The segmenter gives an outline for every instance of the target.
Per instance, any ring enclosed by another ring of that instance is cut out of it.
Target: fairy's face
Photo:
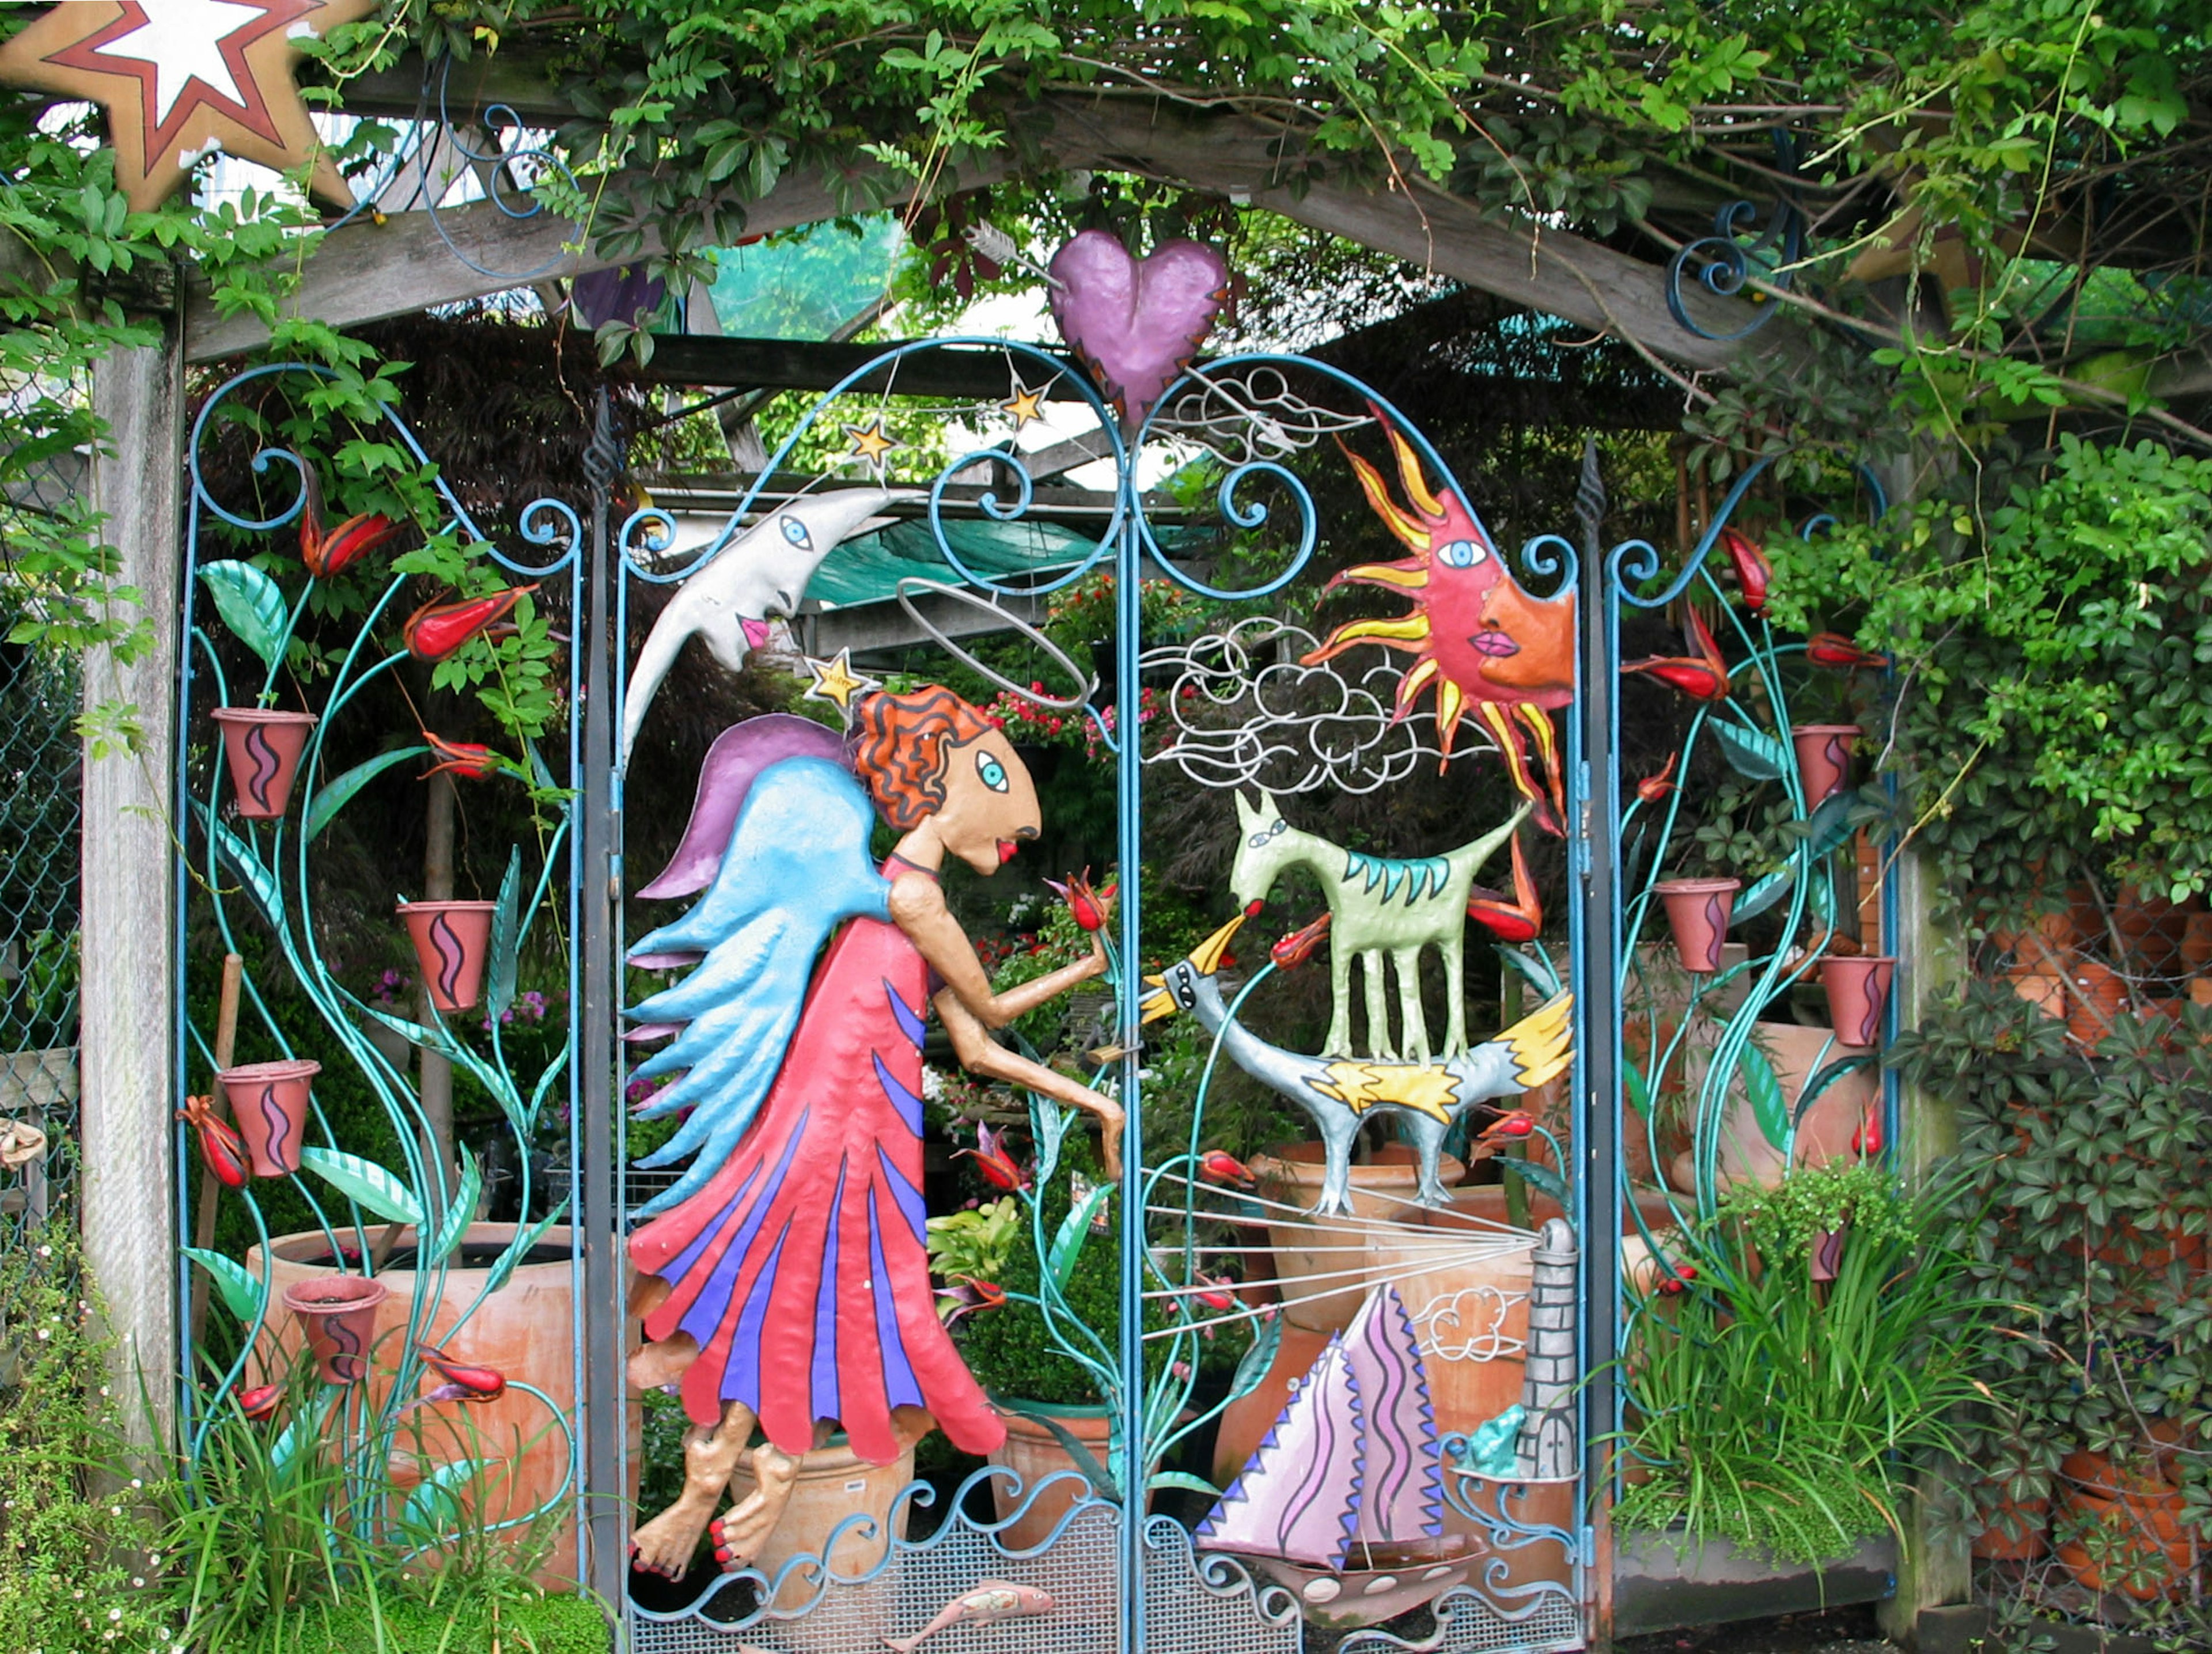
[[[1019,845],[1039,836],[1041,815],[1033,781],[1003,734],[994,729],[965,743],[947,745],[942,777],[945,799],[933,816],[935,836],[944,849],[988,876],[1012,857]]]

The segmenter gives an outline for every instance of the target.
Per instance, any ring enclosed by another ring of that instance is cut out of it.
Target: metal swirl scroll
[[[1639,590],[1659,578],[1664,562],[1657,548],[1644,539],[1629,539],[1613,547],[1607,558],[1607,576],[1623,601],[1638,609],[1656,609],[1672,603],[1684,592],[1700,571],[1753,482],[1781,456],[1767,454],[1753,463],[1739,476],[1713,514],[1675,579],[1653,595],[1639,595]],[[1853,463],[1854,473],[1870,496],[1873,517],[1878,520],[1887,510],[1887,494],[1872,468],[1863,461]],[[1799,531],[1805,539],[1836,521],[1832,513],[1820,512],[1808,518]]]
[[[1316,445],[1324,435],[1337,435],[1375,422],[1370,415],[1342,415],[1308,402],[1291,390],[1285,374],[1274,365],[1261,365],[1240,376],[1211,371],[1168,403],[1153,425],[1157,433],[1192,443],[1229,467],[1261,459],[1286,459]]]
[[[1805,245],[1806,217],[1786,184],[1778,191],[1763,232],[1752,233],[1759,211],[1755,203],[1743,198],[1728,203],[1715,215],[1713,233],[1684,245],[1668,265],[1666,294],[1669,312],[1679,325],[1700,337],[1722,342],[1743,339],[1768,324],[1781,307],[1770,302],[1760,306],[1748,322],[1731,330],[1717,331],[1702,325],[1690,316],[1684,290],[1686,276],[1717,297],[1733,298],[1741,294],[1756,264],[1762,282],[1786,290]],[[1773,138],[1778,167],[1790,175],[1797,170],[1795,136],[1778,130]]]

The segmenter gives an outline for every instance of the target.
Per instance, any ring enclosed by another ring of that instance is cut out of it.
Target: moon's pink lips
[[[1486,630],[1472,634],[1467,641],[1478,653],[1495,657],[1509,657],[1520,652],[1520,645],[1504,632],[1494,630]]]
[[[1003,865],[1010,862],[1017,853],[1018,846],[1015,841],[1001,839],[996,842],[1000,865]]]

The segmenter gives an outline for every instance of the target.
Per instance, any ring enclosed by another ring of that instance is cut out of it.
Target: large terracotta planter
[[[1798,1123],[1794,1144],[1796,1166],[1814,1166],[1847,1160],[1856,1154],[1851,1144],[1879,1098],[1879,1077],[1870,1064],[1832,1081]],[[1723,1185],[1743,1181],[1770,1188],[1778,1184],[1786,1169],[1780,1149],[1766,1140],[1740,1080],[1731,1088],[1717,1144],[1717,1176]],[[1832,1039],[1830,1030],[1787,1023],[1759,1022],[1754,1034],[1774,1069],[1784,1098],[1793,1112],[1814,1069],[1872,1051]],[[1686,1151],[1669,1163],[1668,1182],[1686,1192],[1695,1187],[1691,1154]]]
[[[2051,1500],[2047,1496],[2023,1500],[2005,1500],[1991,1514],[1989,1523],[1971,1542],[1972,1555],[1984,1560],[2018,1561],[2031,1560],[2047,1554],[2050,1548]]]
[[[2057,1560],[2086,1590],[2117,1590],[2140,1602],[2175,1596],[2185,1588],[2194,1572],[2196,1546],[2183,1522],[2180,1490],[2162,1483],[2159,1488],[2106,1497],[2078,1489],[2068,1493],[2059,1503]]]
[[[401,904],[396,910],[405,924],[416,953],[423,980],[437,1010],[446,1014],[472,1008],[479,1000],[495,902],[473,900],[439,900]]]
[[[251,820],[276,820],[285,815],[304,745],[318,718],[313,714],[247,707],[217,707],[210,713],[221,730],[239,815]]]
[[[281,1300],[284,1308],[301,1327],[325,1384],[349,1386],[368,1377],[378,1310],[389,1296],[389,1288],[380,1280],[349,1275],[333,1275],[295,1281],[285,1287]]]
[[[1805,806],[1808,812],[1845,789],[1850,776],[1852,747],[1863,733],[1858,725],[1829,724],[1792,725],[1791,735],[1796,754]]]
[[[1104,1467],[1110,1451],[1111,1419],[1103,1406],[1073,1407],[1016,1400],[993,1403],[1006,1430],[1006,1440],[988,1455],[989,1462],[1013,1471],[1021,1480],[1020,1492],[1014,1494],[1002,1479],[993,1478],[993,1493],[999,1519],[1005,1522],[1018,1507],[1022,1513],[1000,1532],[1000,1543],[1017,1552],[1044,1544],[1067,1512],[1091,1491],[1089,1481],[1064,1479],[1040,1494],[1039,1484],[1056,1474],[1079,1470],[1076,1462],[1052,1432],[1024,1414],[1048,1417],[1067,1431]]]
[[[390,1292],[377,1310],[372,1341],[380,1340],[365,1388],[370,1403],[380,1407],[389,1394],[415,1293],[422,1283],[428,1294],[417,1337],[460,1360],[495,1369],[511,1380],[508,1392],[493,1402],[419,1409],[409,1417],[423,1427],[425,1455],[441,1463],[477,1456],[507,1467],[483,1478],[487,1520],[520,1517],[560,1489],[568,1469],[568,1440],[542,1405],[513,1386],[520,1380],[538,1387],[571,1424],[578,1417],[570,1228],[553,1227],[538,1243],[538,1261],[523,1261],[501,1290],[486,1297],[464,1327],[455,1324],[483,1292],[490,1263],[515,1233],[514,1224],[470,1225],[461,1249],[442,1275],[423,1282],[412,1269],[387,1267],[376,1277]],[[294,1284],[334,1276],[325,1238],[317,1231],[279,1236],[271,1242],[276,1300],[260,1353],[264,1370],[276,1371],[304,1342],[298,1320],[280,1307],[284,1292]],[[550,1589],[572,1587],[580,1577],[573,1517],[564,1506],[550,1551],[536,1577]],[[633,1401],[627,1415],[633,1476],[639,1461],[640,1409]],[[397,1239],[393,1260],[404,1263],[416,1238],[408,1228]],[[249,1251],[246,1267],[258,1276],[264,1268],[260,1247]]]
[[[238,1066],[220,1071],[216,1076],[225,1093],[240,1135],[246,1148],[253,1176],[270,1179],[292,1174],[300,1169],[313,1076],[319,1073],[319,1063],[312,1060],[291,1059]]]
[[[2016,992],[2048,1015],[2066,1021],[2069,1037],[2084,1048],[2094,1049],[2110,1033],[2112,1023],[2126,1004],[2126,984],[2115,972],[2100,962],[2076,956],[2063,960],[2062,971],[2027,967],[2014,971],[2008,978]]]
[[[772,1581],[793,1558],[825,1559],[832,1573],[849,1580],[874,1569],[890,1548],[893,1509],[898,1493],[913,1481],[915,1453],[911,1446],[889,1464],[878,1465],[861,1459],[841,1437],[805,1455],[784,1512],[752,1564]],[[779,1610],[793,1611],[812,1599],[820,1584],[821,1567],[801,1562],[776,1592],[771,1606]],[[757,1488],[752,1452],[743,1454],[729,1486],[732,1503],[740,1503]],[[869,1518],[838,1536],[833,1548],[829,1542],[840,1524],[856,1516]],[[896,1580],[887,1577],[864,1589],[884,1587],[896,1596]]]
[[[1710,974],[1719,969],[1735,897],[1741,882],[1733,877],[1667,880],[1653,887],[1665,908],[1682,967],[1696,974]]]
[[[1326,1333],[1348,1328],[1376,1275],[1376,1220],[1419,1225],[1426,1213],[1414,1200],[1419,1186],[1419,1156],[1407,1145],[1391,1144],[1378,1151],[1371,1162],[1350,1167],[1351,1199],[1357,1223],[1341,1226],[1324,1217],[1298,1218],[1279,1213],[1268,1225],[1278,1290],[1291,1324]],[[1325,1148],[1319,1142],[1276,1145],[1252,1162],[1264,1199],[1310,1212],[1316,1201],[1324,1171]],[[1440,1160],[1439,1175],[1449,1187],[1466,1175],[1463,1164],[1447,1155]]]
[[[1880,1043],[1882,1018],[1896,966],[1893,956],[1862,955],[1830,957],[1822,962],[1821,972],[1836,1037],[1841,1044],[1873,1047]]]

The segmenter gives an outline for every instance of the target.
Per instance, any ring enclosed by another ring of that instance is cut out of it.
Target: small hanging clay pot
[[[367,1376],[377,1308],[389,1294],[381,1281],[357,1275],[323,1275],[294,1283],[284,1290],[283,1302],[302,1326],[325,1383],[339,1385],[351,1384]]]
[[[313,1078],[319,1072],[319,1063],[301,1058],[248,1064],[222,1070],[216,1076],[225,1090],[238,1132],[246,1145],[253,1176],[266,1178],[283,1177],[299,1171]]]
[[[445,900],[400,904],[396,911],[405,922],[435,1009],[443,1014],[471,1009],[478,1002],[495,904],[489,900]]]
[[[1863,955],[1827,958],[1822,964],[1822,975],[1838,1042],[1852,1045],[1873,1045],[1880,1044],[1881,1021],[1896,964],[1894,956]]]
[[[1833,1229],[1820,1229],[1814,1234],[1808,1254],[1808,1271],[1811,1281],[1817,1284],[1834,1281],[1838,1274],[1849,1232],[1848,1225]]]
[[[1808,811],[1817,809],[1826,799],[1844,790],[1850,779],[1852,748],[1863,733],[1858,725],[1826,724],[1792,725],[1791,735],[1796,748],[1805,805]]]
[[[226,762],[234,786],[240,815],[252,820],[275,820],[284,815],[302,751],[317,718],[313,714],[247,707],[216,707],[210,714],[221,728],[225,745]]]
[[[1735,893],[1742,887],[1740,880],[1732,877],[1670,880],[1653,887],[1665,906],[1678,955],[1684,968],[1699,975],[1718,970]]]

